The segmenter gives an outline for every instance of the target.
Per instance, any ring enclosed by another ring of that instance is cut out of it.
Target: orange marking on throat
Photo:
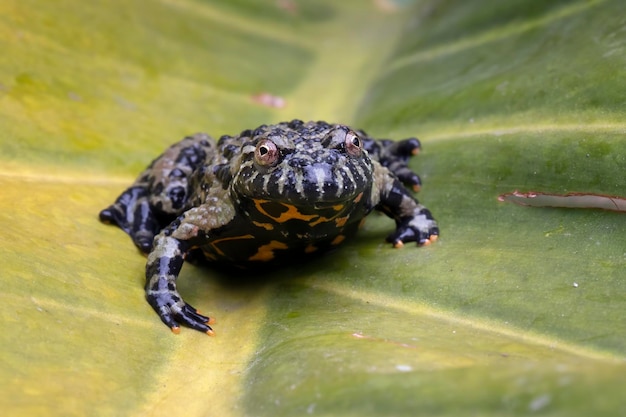
[[[263,208],[263,204],[271,202],[268,200],[255,199],[254,201],[256,209],[262,214],[278,223],[284,223],[292,219],[308,222],[311,227],[314,227],[320,224],[332,221],[336,222],[337,227],[343,227],[348,220],[348,216],[339,218],[337,217],[346,206],[340,203],[331,207],[338,213],[330,217],[326,217],[315,214],[302,214],[297,207],[290,204],[282,203],[276,203],[287,209],[278,215],[279,216],[272,215]],[[265,228],[267,230],[272,230],[273,226],[269,223],[252,222],[257,226]],[[360,200],[362,193],[357,196],[357,200]]]
[[[275,203],[279,204],[287,209],[287,211],[283,212],[278,216],[274,216],[269,213],[263,208],[263,204],[271,202],[268,200],[259,200],[255,199],[254,201],[256,209],[262,214],[266,216],[279,223],[283,223],[289,220],[295,219],[299,220],[308,221],[320,216],[314,214],[308,215],[301,213],[298,208],[292,205],[284,203]]]

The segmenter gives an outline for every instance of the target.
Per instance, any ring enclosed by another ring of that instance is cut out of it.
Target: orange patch
[[[342,203],[331,207],[338,212],[334,216],[328,217],[323,217],[316,214],[304,214],[299,211],[298,208],[292,205],[284,203],[278,203],[287,209],[278,216],[271,215],[263,208],[263,204],[270,202],[269,200],[254,200],[256,209],[262,214],[278,223],[283,223],[293,219],[307,221],[312,228],[322,223],[329,222],[335,220],[337,227],[342,227],[348,221],[348,216],[340,218],[336,218],[345,207]],[[267,223],[253,222],[257,226],[263,227],[267,230],[272,230],[273,226]],[[359,201],[362,196],[361,192],[355,201]]]
[[[283,212],[277,217],[270,214],[262,207],[263,204],[271,201],[267,200],[254,200],[256,208],[259,212],[268,217],[279,223],[283,223],[289,220],[296,219],[305,221],[309,221],[319,216],[317,215],[307,215],[299,212],[299,210],[294,206],[289,204],[279,203],[287,209],[287,211]]]
[[[269,244],[263,245],[259,247],[257,253],[249,258],[250,261],[269,261],[275,257],[274,250],[279,249],[286,249],[289,247],[285,243],[278,241],[271,241]]]
[[[358,203],[362,198],[363,196],[363,192],[362,192],[358,194],[353,201],[354,203]]]
[[[312,253],[318,250],[318,248],[312,244],[309,244],[304,250],[306,254]]]
[[[338,235],[338,236],[334,238],[331,242],[331,245],[338,245],[345,240],[345,236],[343,235]]]
[[[337,227],[342,227],[345,225],[349,218],[349,216],[345,216],[345,217],[336,218],[335,221]]]
[[[273,225],[269,223],[262,223],[254,221],[253,220],[253,224],[258,227],[261,227],[269,231],[273,230]]]

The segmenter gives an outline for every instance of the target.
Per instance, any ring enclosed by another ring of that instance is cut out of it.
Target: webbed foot
[[[421,151],[421,142],[416,138],[413,137],[397,141],[385,139],[365,141],[365,147],[372,157],[377,160],[385,167],[389,169],[404,185],[409,187],[416,192],[421,188],[421,180],[419,176],[408,167],[409,158],[416,155]]]
[[[100,212],[99,217],[102,222],[117,225],[125,232],[130,235],[136,246],[145,254],[149,253],[152,247],[153,238],[161,227],[156,218],[150,206],[148,199],[148,192],[145,187],[133,186],[124,191],[117,199],[115,203]]]
[[[391,143],[388,148],[388,160],[390,160],[387,166],[400,180],[404,185],[410,187],[416,192],[420,190],[421,186],[421,180],[419,176],[408,167],[408,162],[410,157],[418,154],[421,149],[421,144],[417,138],[410,138]]]
[[[184,262],[185,255],[189,250],[189,242],[179,240],[168,235],[177,227],[177,223],[165,230],[155,238],[153,249],[148,256],[146,267],[146,282],[145,289],[146,299],[162,320],[174,333],[179,333],[181,324],[210,335],[215,334],[210,326],[214,321],[210,317],[202,315],[192,306],[185,302],[176,287],[176,280]]]
[[[161,292],[147,290],[146,297],[148,302],[158,314],[164,324],[166,324],[177,335],[180,331],[179,323],[185,325],[191,328],[205,333],[213,337],[214,332],[210,325],[215,323],[214,319],[201,314],[193,307],[189,304],[183,301],[179,294],[175,291],[168,290]]]
[[[395,231],[387,237],[387,241],[392,243],[397,248],[402,247],[405,242],[415,241],[419,246],[424,246],[436,241],[439,235],[439,229],[436,222],[428,209],[421,207],[415,208],[414,215],[404,217],[399,220]]]

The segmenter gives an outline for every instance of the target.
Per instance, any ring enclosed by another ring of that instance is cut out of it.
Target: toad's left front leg
[[[393,243],[394,247],[401,247],[404,242],[414,241],[421,245],[427,245],[433,242],[438,238],[439,230],[437,223],[428,209],[419,203],[401,183],[395,176],[389,174],[383,176],[381,182],[381,188],[380,200],[376,208],[395,220],[396,224],[396,230],[387,237],[387,241]]]
[[[210,318],[199,314],[196,309],[183,300],[176,287],[176,282],[184,261],[184,256],[189,248],[189,243],[168,235],[167,229],[155,237],[152,250],[149,255],[146,267],[146,298],[149,303],[158,314],[163,322],[175,333],[179,333],[179,322],[195,329],[213,335],[213,331],[210,325],[214,321]]]

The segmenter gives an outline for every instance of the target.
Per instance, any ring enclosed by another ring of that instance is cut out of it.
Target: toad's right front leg
[[[214,332],[210,326],[214,321],[210,318],[198,313],[196,309],[183,300],[176,287],[176,282],[184,261],[185,254],[189,248],[189,243],[169,236],[165,230],[155,237],[152,250],[149,255],[146,267],[146,284],[145,288],[147,300],[163,321],[175,333],[180,332],[179,322],[195,329],[213,336]]]

